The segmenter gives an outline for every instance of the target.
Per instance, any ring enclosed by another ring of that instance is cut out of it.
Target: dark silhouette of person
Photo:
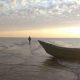
[[[29,45],[31,44],[31,37],[30,36],[28,37]]]

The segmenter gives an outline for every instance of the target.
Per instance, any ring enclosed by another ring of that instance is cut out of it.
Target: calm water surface
[[[50,38],[46,39],[32,39],[32,42],[30,46],[28,43],[27,38],[0,38],[0,79],[3,80],[80,80],[80,61],[67,61],[54,59],[52,56],[48,55],[37,41],[38,40],[42,40],[47,42],[54,43],[57,45],[73,47],[74,46],[79,47],[80,45],[80,39],[67,39],[69,38],[65,39],[48,39]],[[27,55],[27,56],[24,55],[28,54]],[[30,52],[29,54],[27,53]],[[28,48],[26,48],[27,46]],[[29,49],[29,52],[28,50]]]

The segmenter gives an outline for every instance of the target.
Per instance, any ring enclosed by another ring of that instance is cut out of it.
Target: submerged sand
[[[22,42],[16,43],[18,44],[13,43],[7,46],[7,44],[4,44],[4,46],[1,42],[0,51],[0,80],[78,80],[80,79],[79,76],[79,63],[75,62],[77,63],[70,63],[62,61],[61,63],[59,60],[59,63],[49,55],[47,54],[46,53],[44,50],[37,41],[33,41],[31,45],[28,44],[28,42]],[[77,67],[78,65],[78,69]]]

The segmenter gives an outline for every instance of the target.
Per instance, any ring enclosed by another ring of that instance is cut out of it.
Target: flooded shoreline
[[[32,43],[30,46],[27,41],[26,43],[23,39],[23,41],[19,42],[21,41],[16,42],[16,43],[15,45],[15,41],[10,44],[7,43],[3,45],[8,47],[7,48],[1,47],[0,50],[1,51],[0,54],[0,79],[3,80],[54,80],[52,79],[57,80],[79,80],[80,78],[80,62],[78,61],[73,62],[61,60],[54,59],[52,56],[48,55],[45,51],[40,45],[37,41],[32,41]]]

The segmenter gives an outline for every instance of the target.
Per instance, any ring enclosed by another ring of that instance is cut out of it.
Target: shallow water
[[[0,80],[80,80],[80,61],[69,61],[59,60],[55,59],[44,51],[44,50],[41,46],[35,39],[33,40],[32,41],[31,45],[29,45],[27,40],[24,38],[25,39],[20,38],[15,39],[11,38],[5,39],[7,38],[4,38],[0,39]],[[50,39],[48,40],[45,39],[45,41],[50,41]],[[56,39],[54,40],[52,41],[59,41]],[[60,42],[60,39],[59,40]]]

